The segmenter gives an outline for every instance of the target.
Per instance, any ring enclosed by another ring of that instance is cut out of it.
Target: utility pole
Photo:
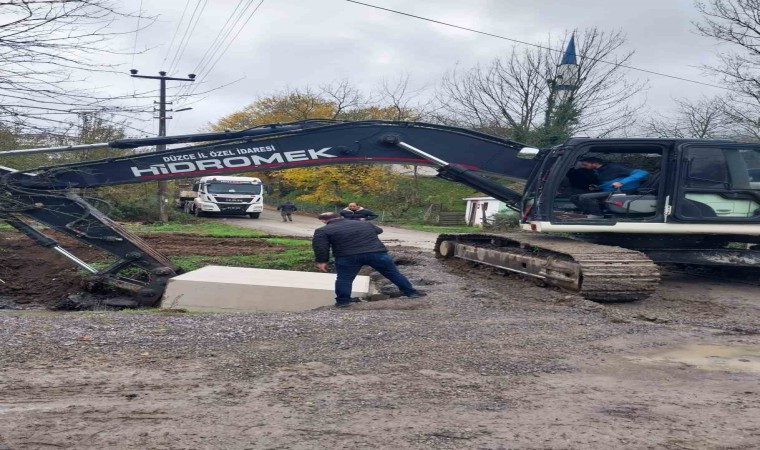
[[[187,81],[191,82],[195,80],[196,74],[189,74],[187,78],[166,77],[166,71],[160,71],[158,76],[154,76],[138,75],[138,69],[130,69],[130,76],[134,78],[157,79],[160,81],[159,117],[159,136],[166,136],[166,122],[167,118],[166,99],[166,80],[177,81]],[[168,210],[167,187],[167,181],[161,179],[158,183],[159,222],[168,222]],[[161,151],[166,149],[166,144],[156,145],[156,151]]]

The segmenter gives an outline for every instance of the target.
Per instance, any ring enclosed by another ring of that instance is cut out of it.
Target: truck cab
[[[193,214],[199,217],[207,215],[246,215],[254,219],[259,218],[263,210],[263,184],[260,179],[252,177],[220,176],[210,176],[201,178],[194,183],[191,191],[184,191],[180,192],[179,206],[188,214]]]

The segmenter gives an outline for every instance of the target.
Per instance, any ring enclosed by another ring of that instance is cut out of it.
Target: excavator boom
[[[526,146],[516,142],[463,129],[422,123],[377,121],[343,122],[304,121],[288,124],[272,125],[239,132],[219,133],[116,141],[106,144],[112,148],[134,148],[147,145],[171,144],[204,141],[203,145],[133,155],[103,160],[34,169],[36,176],[11,175],[5,180],[6,185],[17,182],[20,186],[47,190],[94,187],[219,174],[313,166],[323,164],[352,163],[410,164],[439,166],[448,164],[523,180],[527,179],[535,164],[532,160],[521,159],[516,155]],[[433,159],[422,157],[404,148],[401,142],[430,152]]]

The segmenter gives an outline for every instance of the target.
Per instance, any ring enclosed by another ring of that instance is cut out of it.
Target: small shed
[[[482,226],[484,216],[488,219],[492,218],[494,214],[507,208],[505,203],[492,197],[484,196],[479,197],[470,197],[462,199],[467,202],[466,204],[466,212],[465,219],[468,226]]]

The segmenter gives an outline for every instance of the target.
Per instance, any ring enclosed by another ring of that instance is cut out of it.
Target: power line
[[[348,2],[401,15],[433,23],[463,30],[520,44],[534,47],[562,54],[565,51],[529,42],[511,38],[462,26],[420,16],[400,11],[382,7],[354,0],[345,0]],[[621,67],[631,70],[664,77],[724,90],[734,92],[732,89],[722,86],[654,71],[614,62],[607,61],[590,57],[585,57],[586,59],[597,62]]]
[[[173,72],[177,68],[198,24],[208,2],[207,0],[198,0],[198,1],[188,24],[185,34],[179,44],[175,58],[170,66],[169,72]],[[196,13],[200,5],[200,10],[196,16]]]
[[[135,32],[135,36],[134,40],[132,58],[131,66],[134,67],[134,63],[136,54],[136,47],[138,39],[138,35],[140,30],[140,22],[142,14],[142,6],[143,2],[140,0],[140,4]],[[132,84],[133,91],[137,90],[136,89],[135,84],[133,79]]]
[[[222,26],[212,42],[192,72],[196,74],[201,74],[212,60],[214,55],[224,43],[245,13],[250,7],[254,0],[247,0],[247,4],[238,12],[240,8],[246,0],[240,0],[235,8]],[[195,85],[183,85],[176,96],[183,96],[193,89]]]
[[[167,60],[172,48],[177,35],[185,16],[188,7],[191,0],[186,0],[185,6],[180,19],[170,42],[170,46],[168,47],[167,52],[162,62],[162,65],[166,63],[166,59]]]
[[[182,37],[176,48],[170,61],[169,67],[173,66],[175,60],[181,47],[182,43],[187,35],[189,29],[196,14],[202,0],[196,0],[195,6],[182,35]],[[179,32],[179,30],[182,26],[183,21],[185,14],[183,10],[183,14],[177,27],[175,34]],[[187,0],[185,10],[188,8],[191,0]],[[172,43],[175,41],[173,36]],[[167,55],[168,58],[169,51]]]
[[[132,66],[134,66],[134,62],[136,53],[136,47],[138,39],[138,37],[140,29],[140,24],[142,13],[142,8],[143,2],[144,1],[140,0],[139,12],[138,13],[137,23],[135,31],[135,35],[133,47],[132,62]]]
[[[177,52],[170,65],[169,74],[175,70],[181,59],[187,46],[208,2],[208,0],[198,0],[194,9],[187,27],[178,47]],[[199,6],[200,8],[200,12],[198,12]],[[203,4],[201,8],[201,3]]]
[[[236,33],[219,55],[212,65],[207,71],[207,74],[211,72],[215,66],[221,59],[228,50],[232,44],[234,42],[245,27],[250,21],[254,15],[259,9],[262,4],[263,4],[264,0],[260,0],[259,4],[257,5],[242,25],[238,29]]]
[[[258,4],[247,18],[238,29],[234,36],[228,43],[226,47],[219,54],[216,59],[211,66],[206,72],[207,74],[212,72],[216,65],[222,58],[228,50],[233,42],[234,42],[245,27],[247,25],[263,3],[265,0],[260,0],[259,4]],[[193,91],[191,90],[187,95],[191,95]]]
[[[195,73],[199,73],[210,61],[214,51],[218,50],[229,35],[245,12],[255,0],[247,0],[247,5],[242,9],[229,27],[228,29],[227,26],[236,14],[238,10],[245,0],[240,0],[235,8],[222,26],[219,32],[212,43],[202,57],[198,64],[193,70]],[[209,57],[207,62],[207,57]]]

